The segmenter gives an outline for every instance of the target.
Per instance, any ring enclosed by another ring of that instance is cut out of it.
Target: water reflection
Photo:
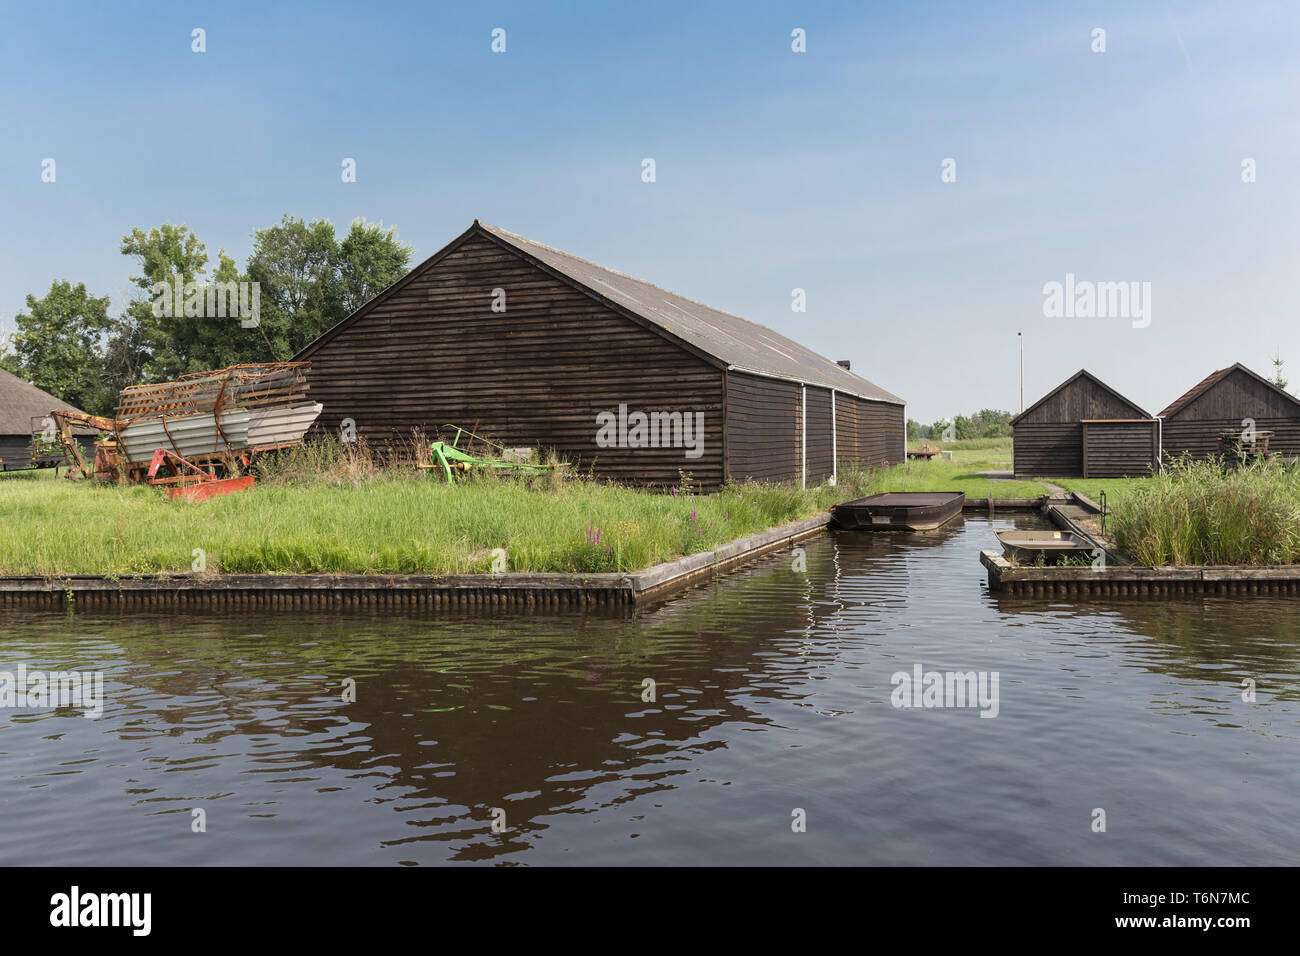
[[[98,618],[10,614],[0,621],[0,667],[102,669],[107,709],[98,722],[51,711],[0,711],[0,793],[5,805],[0,844],[9,862],[196,863],[682,862],[1045,863],[1205,862],[1252,852],[1254,862],[1296,862],[1289,828],[1297,777],[1296,630],[1283,601],[1033,605],[988,594],[976,553],[995,544],[994,528],[1035,525],[1036,518],[971,518],[925,534],[831,533],[805,544],[806,571],[787,554],[773,556],[670,603],[626,617],[591,614],[414,617]],[[987,721],[971,710],[899,710],[890,705],[891,675],[919,663],[927,668],[996,671],[1002,675],[1000,715]],[[1100,805],[1123,827],[1122,839],[1091,834],[1089,811]],[[808,812],[808,833],[790,832],[792,809]],[[194,807],[207,811],[207,833],[192,833]],[[1242,702],[1240,682],[1257,680],[1257,702]],[[492,832],[494,811],[504,811],[505,833]]]

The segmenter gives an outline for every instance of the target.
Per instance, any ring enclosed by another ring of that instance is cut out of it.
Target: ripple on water
[[[1036,604],[988,595],[976,554],[995,543],[992,531],[1026,521],[968,519],[929,535],[828,534],[805,544],[807,572],[795,573],[787,556],[773,555],[672,603],[630,616],[583,614],[418,618],[271,616],[249,619],[155,616],[117,618],[7,613],[0,627],[0,669],[86,670],[104,673],[104,715],[92,721],[69,709],[0,709],[4,857],[12,863],[314,864],[475,862],[1189,864],[1298,862],[1290,824],[1299,777],[1300,628],[1284,602],[1254,599],[1247,615],[1231,598],[1155,603]],[[893,674],[924,670],[998,672],[998,717],[983,719],[975,709],[899,709],[892,706]],[[1091,833],[1092,810],[1107,810],[1108,833]],[[191,832],[192,810],[206,812],[207,833]],[[796,809],[807,813],[807,833],[790,830]],[[1241,699],[1247,679],[1258,688],[1254,704]]]

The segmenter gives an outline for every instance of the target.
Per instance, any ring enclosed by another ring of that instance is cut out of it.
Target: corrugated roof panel
[[[769,328],[683,297],[654,285],[484,223],[478,225],[503,242],[583,286],[735,368],[835,389],[877,401],[904,405],[904,400]]]

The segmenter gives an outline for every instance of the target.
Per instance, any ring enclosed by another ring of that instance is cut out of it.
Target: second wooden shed
[[[1220,434],[1227,432],[1240,432],[1248,427],[1271,432],[1267,450],[1292,459],[1300,455],[1300,400],[1239,362],[1231,366],[1212,373],[1162,411],[1163,427],[1162,445],[1166,459],[1187,456],[1197,459],[1214,457],[1221,453]]]

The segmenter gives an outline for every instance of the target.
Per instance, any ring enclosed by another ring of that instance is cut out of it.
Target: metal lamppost
[[[1024,410],[1024,345],[1023,332],[1017,332],[1020,346],[1020,413],[1023,414]]]

